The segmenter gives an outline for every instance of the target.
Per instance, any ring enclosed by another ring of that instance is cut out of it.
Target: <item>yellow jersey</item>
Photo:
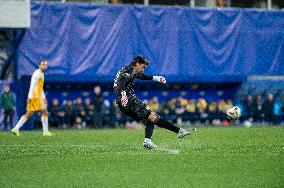
[[[41,99],[45,99],[45,95],[43,90],[44,80],[44,73],[39,69],[37,69],[33,74],[31,80],[29,92],[28,97],[30,99],[37,99],[35,98]]]

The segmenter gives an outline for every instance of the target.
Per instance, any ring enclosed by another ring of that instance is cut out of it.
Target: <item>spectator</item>
[[[263,101],[261,95],[257,95],[255,99],[254,106],[254,120],[257,122],[262,122],[264,120],[263,105]]]
[[[91,104],[91,102],[90,98],[86,98],[84,102],[85,109],[87,109]]]
[[[174,99],[170,99],[167,103],[166,107],[166,111],[167,109],[169,113],[167,114],[167,118],[172,122],[176,120],[176,110],[175,112],[177,105],[177,100],[176,98],[172,98]]]
[[[176,104],[175,100],[177,99],[168,99],[163,102],[159,104],[159,110],[158,110],[161,115],[162,116],[168,119],[170,119],[170,121],[174,121],[176,119],[175,110],[175,102]]]
[[[94,102],[95,112],[94,110],[95,114],[95,125],[93,125],[97,128],[101,128],[102,126],[102,112],[104,100],[103,96],[101,94],[101,87],[99,86],[95,86],[94,89]]]
[[[207,111],[207,103],[205,99],[203,98],[199,98],[197,101],[196,105],[197,109],[197,114],[198,112],[201,122],[203,122],[203,124],[206,120],[208,116]]]
[[[185,111],[185,107],[187,103],[187,100],[185,99],[182,98],[184,97],[179,96],[176,101],[176,105],[175,114],[177,115],[176,118],[176,122],[178,126],[180,126],[184,123],[182,122],[185,121],[186,117]]]
[[[106,99],[105,101],[104,99],[103,115],[103,125],[107,127],[113,128],[114,127],[113,116],[113,107],[111,102],[110,104],[110,101]]]
[[[225,101],[222,99],[218,101],[217,110],[218,108],[217,115],[217,119],[221,120],[222,121],[227,119],[226,114],[225,116],[226,112],[226,109],[227,105]]]
[[[191,122],[195,122],[199,118],[197,114],[196,113],[196,105],[194,100],[193,99],[189,99],[186,106],[185,107],[186,112],[184,116],[185,121],[186,120],[190,120]]]
[[[231,107],[233,106],[233,101],[230,99],[229,98],[226,102],[225,109],[226,111]]]
[[[168,106],[170,110],[170,114],[176,115],[175,114],[175,110],[177,106],[177,102],[176,98],[174,98],[168,101]]]
[[[10,122],[10,128],[12,128],[13,124],[13,117],[15,109],[15,105],[14,94],[10,91],[10,87],[9,85],[5,85],[4,87],[4,91],[1,95],[1,105],[2,111],[4,114],[4,129],[8,130],[7,121],[8,116],[9,116]]]
[[[171,100],[168,99],[166,100],[159,105],[159,112],[165,116],[167,116],[170,112],[171,108],[169,102]]]
[[[85,119],[86,115],[86,111],[85,106],[82,101],[82,98],[80,97],[77,98],[74,108],[75,107],[76,120],[75,123],[76,121],[76,126],[78,129],[85,128],[86,126],[86,121]]]
[[[218,111],[222,113],[226,113],[226,104],[224,100],[222,99],[218,101]]]
[[[184,99],[180,96],[179,96],[176,101],[176,105],[175,114],[178,115],[182,115],[185,111],[185,107],[187,103],[187,100]]]
[[[274,118],[273,120],[273,124],[280,124],[281,122],[281,113],[282,115],[281,110],[281,103],[277,102],[274,101],[273,117]]]
[[[266,100],[264,102],[263,106],[263,110],[265,117],[266,122],[271,123],[275,122],[274,121],[274,98],[272,94],[268,94]]]
[[[207,108],[207,103],[205,99],[203,98],[199,98],[197,101],[196,105],[197,109],[198,112],[201,113],[205,112]]]
[[[40,129],[42,126],[41,115],[40,111],[38,111],[34,113],[32,119],[33,117],[33,122],[35,130],[36,129]]]
[[[64,119],[65,117],[65,122],[67,125],[67,127],[73,127],[76,119],[76,112],[75,108],[73,104],[73,101],[70,99],[69,98],[63,108],[64,112],[65,112]]]
[[[254,106],[253,97],[250,95],[248,96],[247,97],[245,104],[244,103],[246,117],[245,118],[245,119],[250,120],[250,119],[253,120],[254,114]]]
[[[64,106],[60,106],[59,109],[58,113],[59,127],[61,127],[65,129],[68,127],[67,124],[67,120],[65,110],[65,104]]]
[[[210,102],[208,106],[208,118],[210,122],[219,118],[217,115],[218,114],[217,111],[218,113],[217,108],[217,102],[213,101],[214,102]]]
[[[48,108],[49,116],[49,124],[54,127],[59,127],[60,125],[60,118],[59,116],[60,108],[58,99],[53,99],[51,104]]]
[[[196,105],[194,101],[192,100],[194,99],[189,99],[187,104],[185,108],[188,113],[195,113],[196,111]]]
[[[79,96],[76,100],[75,105],[74,105],[77,115],[79,115],[81,110],[85,110],[85,107],[82,101],[82,98],[80,97]]]
[[[115,120],[115,127],[121,126],[119,125],[123,123],[124,123],[123,120],[123,116],[120,110],[119,109],[117,104],[115,100],[114,100],[112,104],[112,113]]]
[[[185,99],[181,96],[179,96],[178,99],[177,99],[182,106],[185,107],[188,103],[187,99]]]
[[[85,115],[86,126],[92,127],[94,124],[94,106],[95,105],[91,104],[91,102],[90,98],[86,98],[85,100],[84,107],[85,105],[86,117]]]
[[[157,113],[159,109],[159,104],[158,99],[155,95],[149,102],[147,106],[150,108],[151,108],[151,110]]]

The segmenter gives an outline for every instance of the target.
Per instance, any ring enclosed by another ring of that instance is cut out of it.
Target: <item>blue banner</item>
[[[46,76],[47,81],[66,81],[93,82],[112,81],[117,71],[123,66],[129,64],[132,58],[139,54],[143,55],[150,61],[150,65],[145,72],[149,74],[165,76],[170,82],[197,81],[211,82],[240,81],[251,75],[284,75],[284,16],[283,11],[270,11],[251,9],[194,9],[186,7],[172,6],[107,5],[56,3],[32,3],[32,21],[31,28],[27,30],[23,40],[17,52],[18,71],[20,75],[31,75],[37,66],[37,60],[46,58],[50,64]]]

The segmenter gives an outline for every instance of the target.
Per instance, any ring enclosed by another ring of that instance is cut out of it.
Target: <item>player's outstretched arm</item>
[[[138,79],[143,80],[153,80],[153,76],[147,75],[141,72],[137,75],[137,77]]]
[[[143,80],[153,80],[164,84],[166,83],[166,79],[162,76],[150,76],[143,73],[139,73],[137,77],[138,79]]]

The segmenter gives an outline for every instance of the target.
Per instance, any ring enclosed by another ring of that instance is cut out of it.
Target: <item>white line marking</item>
[[[171,149],[164,147],[158,147],[154,149],[161,151],[165,151],[171,154],[176,154],[176,155],[180,154],[180,151],[178,150]]]

